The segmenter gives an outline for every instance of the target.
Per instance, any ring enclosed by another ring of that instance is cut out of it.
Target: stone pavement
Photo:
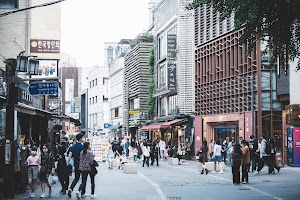
[[[300,199],[300,168],[295,168],[286,166],[278,173],[271,175],[267,175],[267,167],[264,168],[259,175],[249,174],[249,184],[245,185],[232,185],[232,179],[231,168],[226,167],[223,174],[215,174],[201,175],[196,167],[200,164],[196,161],[187,161],[180,165],[176,166],[168,165],[167,161],[160,161],[159,166],[142,167],[138,162],[138,174],[125,174],[123,170],[119,170],[115,168],[109,170],[106,163],[100,163],[98,170],[99,172],[96,177],[96,189],[97,199],[114,200],[133,200],[137,199],[154,200],[185,200],[203,199],[218,199],[227,200],[244,198],[242,200],[264,199],[289,200]],[[52,197],[46,199],[70,199],[65,195],[59,194],[60,188],[60,184],[58,183],[53,186],[53,192]],[[29,188],[26,193],[20,195],[16,195],[16,199],[29,199]],[[36,198],[39,198],[41,194],[40,186],[38,184]],[[77,184],[72,194],[72,199],[75,199],[75,193],[80,184]],[[88,178],[87,193],[90,193],[90,183]],[[86,197],[85,199],[91,199]]]

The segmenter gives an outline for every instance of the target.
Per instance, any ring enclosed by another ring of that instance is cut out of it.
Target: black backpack
[[[242,151],[237,151],[239,152],[234,152],[233,160],[236,161],[241,161],[242,159]]]
[[[269,141],[266,141],[266,145],[265,152],[267,154],[271,154],[271,145]]]

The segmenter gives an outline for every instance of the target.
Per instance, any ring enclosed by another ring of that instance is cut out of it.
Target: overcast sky
[[[104,46],[104,42],[117,42],[121,39],[130,39],[147,29],[149,24],[148,5],[149,0],[67,0],[62,3],[61,44],[62,51],[70,55],[76,59],[78,67],[91,67],[95,65],[103,66]]]

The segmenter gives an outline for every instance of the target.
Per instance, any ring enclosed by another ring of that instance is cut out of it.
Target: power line
[[[64,1],[66,0],[58,0],[56,1],[50,2],[38,5],[25,8],[12,11],[8,12],[7,12],[0,14],[0,17],[2,17],[12,14],[23,11],[32,9],[36,8],[49,6],[52,5],[63,2]]]

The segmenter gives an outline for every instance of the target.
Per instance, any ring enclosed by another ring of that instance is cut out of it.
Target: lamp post
[[[5,140],[5,146],[4,169],[4,189],[3,187],[4,194],[4,198],[14,198],[14,166],[15,162],[14,158],[15,150],[15,145],[14,136],[14,132],[15,116],[14,111],[15,105],[18,102],[17,97],[18,92],[17,91],[16,83],[19,83],[23,79],[16,77],[16,71],[23,72],[29,72],[29,75],[37,75],[38,73],[39,61],[30,59],[28,62],[28,58],[33,56],[25,56],[21,55],[26,51],[22,51],[18,56],[17,59],[9,58],[11,59],[5,59],[4,62],[6,66],[7,93],[6,114]],[[29,71],[27,68],[29,62]]]
[[[5,138],[5,153],[4,178],[4,198],[14,198],[14,152],[15,148],[14,137],[14,106],[17,101],[17,94],[15,86],[15,83],[12,82],[12,77],[15,76],[17,61],[16,59],[6,59],[5,62],[6,66],[7,92],[6,117]]]

